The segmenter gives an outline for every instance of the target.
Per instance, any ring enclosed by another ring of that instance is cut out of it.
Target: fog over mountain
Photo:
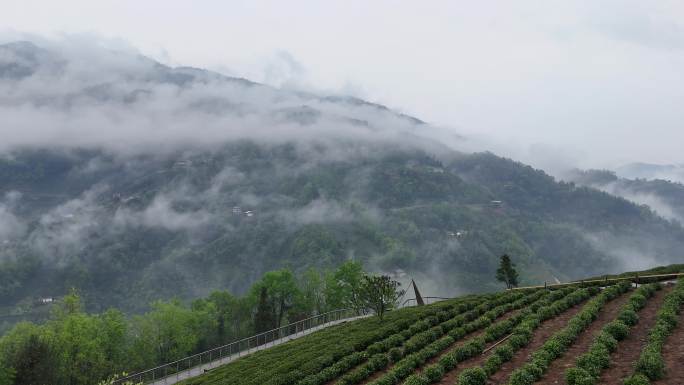
[[[678,166],[666,166],[638,164],[624,166],[616,172],[605,170],[590,170],[584,171],[576,170],[566,173],[564,178],[585,186],[593,187],[609,193],[649,207],[666,219],[684,223],[684,186],[678,177],[681,170]],[[631,178],[624,175],[634,176]]]
[[[42,296],[61,296],[73,286],[83,291],[88,306],[97,310],[113,304],[138,312],[156,298],[193,298],[218,288],[242,292],[265,271],[287,265],[300,272],[310,266],[332,267],[350,258],[362,261],[369,269],[419,279],[426,294],[445,295],[497,287],[491,278],[501,253],[510,253],[521,268],[523,283],[570,279],[679,261],[684,239],[682,225],[659,217],[653,210],[594,189],[558,181],[542,171],[479,149],[478,141],[359,98],[280,89],[196,68],[166,66],[137,53],[66,41],[14,42],[0,46],[0,199],[0,270],[4,305],[10,306]]]

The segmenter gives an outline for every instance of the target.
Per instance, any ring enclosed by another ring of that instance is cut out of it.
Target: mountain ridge
[[[523,283],[575,278],[620,269],[627,270],[676,261],[684,242],[682,226],[662,219],[646,208],[597,190],[563,182],[529,166],[489,153],[464,153],[455,146],[463,138],[452,135],[447,141],[437,128],[417,119],[357,98],[321,96],[275,89],[245,80],[216,80],[211,73],[199,81],[187,68],[160,67],[135,57],[98,50],[66,63],[63,71],[35,72],[20,79],[0,79],[0,111],[7,115],[11,135],[0,150],[0,271],[4,306],[17,308],[40,297],[65,295],[73,286],[81,291],[88,307],[97,311],[114,305],[133,312],[143,311],[154,299],[176,297],[189,300],[220,288],[239,293],[266,271],[286,265],[302,271],[310,265],[329,269],[348,259],[360,260],[371,270],[409,275],[425,283],[425,294],[446,295],[495,289],[491,276],[501,254],[508,252],[521,267]],[[84,58],[94,58],[84,68]]]

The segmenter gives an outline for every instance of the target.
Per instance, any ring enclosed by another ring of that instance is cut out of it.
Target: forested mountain
[[[676,180],[677,174],[674,167],[656,168],[660,170],[672,170],[668,176],[665,172],[645,175],[660,175],[671,179],[645,178],[639,178],[631,179],[619,176],[622,172],[615,172],[604,170],[588,170],[584,171],[576,170],[571,173],[567,179],[572,180],[579,184],[596,188],[627,199],[636,203],[646,205],[653,209],[660,215],[667,219],[677,221],[681,223],[684,221],[684,185]],[[652,169],[654,166],[647,169]]]
[[[0,47],[0,113],[17,134],[0,142],[0,299],[5,309],[31,309],[39,298],[60,297],[77,287],[88,309],[98,311],[114,305],[129,311],[143,311],[155,298],[195,298],[220,288],[241,294],[266,271],[286,266],[300,273],[308,267],[333,268],[349,258],[363,262],[366,269],[416,277],[425,295],[454,295],[460,292],[491,290],[497,286],[492,279],[500,254],[509,253],[520,269],[523,283],[567,279],[675,262],[684,246],[684,229],[643,207],[594,189],[558,181],[541,171],[487,152],[470,154],[458,150],[460,138],[416,119],[359,99],[280,90],[198,69],[168,67],[137,55],[101,50],[40,48],[30,43],[15,43]]]

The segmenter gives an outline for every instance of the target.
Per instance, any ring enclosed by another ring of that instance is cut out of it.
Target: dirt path
[[[666,377],[661,380],[653,382],[654,385],[680,385],[684,384],[684,311],[682,311],[679,317],[679,321],[678,325],[671,335],[667,339],[663,349],[663,357],[666,364]]]
[[[605,304],[603,308],[599,313],[598,318],[589,325],[587,329],[582,332],[566,352],[560,357],[553,361],[545,374],[540,381],[534,383],[540,385],[565,384],[564,373],[566,369],[575,365],[575,361],[577,356],[586,352],[596,336],[605,324],[613,320],[618,315],[621,308],[628,300],[633,290],[623,294],[619,297]]]
[[[576,305],[555,317],[542,322],[540,326],[535,331],[531,341],[528,345],[515,353],[512,360],[503,364],[501,368],[488,380],[488,385],[500,385],[507,384],[510,374],[517,368],[521,367],[529,359],[531,354],[541,347],[551,335],[565,327],[568,321],[579,312],[589,299],[588,300]]]
[[[661,290],[656,292],[643,309],[639,311],[639,323],[631,328],[628,337],[619,343],[618,348],[615,352],[611,354],[611,366],[602,373],[599,383],[603,385],[622,385],[625,378],[632,374],[633,370],[633,365],[637,360],[648,339],[648,333],[655,323],[657,318],[657,312],[664,300],[665,295],[672,290],[672,286],[668,286]]]

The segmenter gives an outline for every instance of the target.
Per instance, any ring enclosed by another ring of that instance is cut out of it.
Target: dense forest
[[[647,208],[593,189],[558,181],[539,170],[489,153],[440,157],[418,150],[395,151],[379,148],[374,154],[339,160],[325,158],[328,146],[304,147],[293,144],[268,146],[242,140],[211,152],[182,152],[165,157],[128,159],[126,163],[99,152],[23,152],[0,165],[6,215],[15,218],[18,230],[0,245],[3,255],[0,267],[2,302],[7,315],[18,314],[39,318],[47,315],[41,298],[58,298],[77,288],[87,309],[100,312],[111,306],[140,312],[157,299],[202,297],[219,288],[241,296],[265,271],[286,266],[299,274],[311,267],[332,268],[350,259],[362,262],[368,269],[415,276],[435,283],[426,287],[427,294],[440,295],[495,288],[486,278],[503,252],[516,256],[523,271],[522,282],[563,280],[610,271],[612,265],[634,268],[637,257],[648,256],[647,263],[670,263],[684,244],[684,233],[678,223],[666,221]],[[349,144],[348,152],[359,150],[358,144]],[[85,171],[90,164],[99,164],[96,171]]]

